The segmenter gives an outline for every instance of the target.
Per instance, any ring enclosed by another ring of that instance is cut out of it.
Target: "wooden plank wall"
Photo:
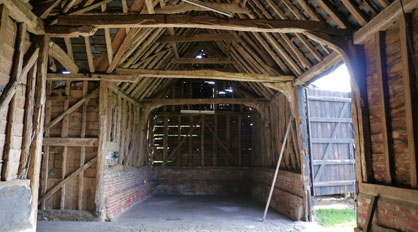
[[[152,160],[155,165],[163,164],[166,159],[167,165],[182,166],[247,166],[251,165],[252,147],[252,130],[254,122],[255,112],[241,112],[221,111],[213,115],[191,114],[185,114],[165,112],[158,113],[153,119],[154,124],[153,131],[153,152]]]
[[[109,97],[108,104],[109,102],[108,113],[108,124],[107,147],[109,152],[118,152],[117,162],[112,164],[112,166],[117,165],[121,165],[141,167],[148,163],[144,150],[140,148],[140,140],[146,140],[146,134],[143,129],[146,125],[141,125],[141,121],[146,124],[147,120],[141,110],[141,106],[131,99],[112,90],[109,90]]]
[[[260,113],[256,120],[253,137],[254,151],[255,155],[253,161],[253,166],[270,167],[274,167],[276,166],[280,151],[283,145],[282,143],[284,138],[286,129],[290,119],[291,113],[289,103],[284,95],[277,93],[266,106],[260,107],[259,112]],[[287,143],[286,143],[284,155],[280,166],[280,170],[285,170],[298,173],[301,173],[301,159],[299,146],[297,137],[296,124],[296,120],[293,119]]]
[[[122,94],[118,90],[112,83],[108,83],[104,88],[107,93],[99,97],[100,84],[96,81],[72,81],[68,80],[56,81],[48,81],[47,96],[46,122],[44,144],[44,158],[42,164],[41,203],[41,209],[80,210],[95,211],[97,206],[95,202],[95,194],[98,188],[97,184],[98,172],[96,160],[100,158],[98,153],[100,136],[105,136],[104,153],[99,155],[105,156],[105,165],[109,170],[115,166],[144,166],[146,162],[144,150],[140,148],[140,139],[145,140],[145,133],[141,133],[140,122],[145,120],[137,102]],[[102,126],[107,130],[105,135],[100,135],[99,101],[106,103],[106,112],[102,112],[107,118],[107,124]]]
[[[85,97],[95,92],[94,96],[47,130],[45,131],[44,146],[44,154],[42,162],[41,198],[63,180],[90,160],[97,156],[97,139],[99,135],[99,98],[97,92],[98,82],[48,81],[47,90],[46,127],[48,128],[50,124],[67,110]],[[40,203],[42,209],[54,209],[89,210],[91,211],[95,209],[94,199],[96,174],[96,165],[94,162],[90,167],[80,173],[78,176],[71,179],[57,191]],[[84,138],[91,139],[94,143],[88,146],[82,146],[73,138]],[[53,138],[62,139],[58,142],[54,142]]]

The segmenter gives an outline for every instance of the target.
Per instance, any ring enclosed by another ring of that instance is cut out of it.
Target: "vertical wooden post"
[[[48,179],[49,173],[48,175],[49,167],[50,146],[44,146],[44,153],[42,159],[42,165],[43,169],[41,185],[41,191],[42,195],[46,193],[48,189]],[[45,125],[46,124],[48,124],[51,120],[51,100],[46,99]],[[52,87],[52,81],[48,81],[47,86],[47,90],[46,96],[50,96],[51,95]],[[41,209],[45,210],[46,208],[46,202],[44,199],[41,203]],[[49,129],[45,131],[44,137],[49,137],[50,133]]]
[[[216,138],[215,138],[217,135],[217,116],[215,113],[214,118],[214,130],[213,147],[213,165],[216,166],[217,166],[217,149]],[[216,108],[216,105],[215,106]]]
[[[225,144],[229,152],[230,148],[230,115],[226,115],[226,130],[225,128],[226,132],[226,144]],[[227,156],[225,160],[226,164],[227,166],[229,162],[228,157]]]
[[[407,136],[408,140],[408,152],[410,159],[410,184],[412,188],[418,188],[418,182],[417,172],[418,160],[417,146],[418,142],[418,105],[416,71],[414,67],[410,44],[413,44],[412,29],[412,20],[411,14],[406,14],[404,18],[403,14],[400,18],[400,34],[401,56],[403,71],[402,76],[403,80],[405,103]]]
[[[42,155],[43,132],[45,115],[46,85],[47,73],[49,40],[49,36],[37,36],[36,39],[39,45],[40,51],[37,66],[36,97],[35,102],[35,107],[34,122],[33,126],[34,130],[34,136],[30,151],[31,151],[30,164],[28,175],[29,179],[31,179],[30,183],[32,195],[32,208],[31,212],[30,221],[36,230],[37,213],[38,203],[39,188],[40,176],[40,170]]]
[[[392,142],[391,138],[392,134],[391,128],[390,105],[388,83],[386,62],[385,47],[385,39],[384,32],[378,32],[375,34],[376,56],[376,64],[378,87],[379,91],[381,116],[381,121],[383,140],[385,163],[385,181],[387,184],[391,184],[395,181],[393,177],[394,177],[394,170],[392,167],[394,166],[393,157],[393,152],[391,148]]]
[[[205,115],[202,115],[201,118],[201,120],[202,118],[200,127],[201,131],[201,166],[204,166],[204,153],[205,155],[204,151],[205,147],[204,145],[205,141],[204,136],[205,138]]]
[[[192,149],[193,143],[192,141],[193,137],[191,133],[189,136],[189,144],[188,148],[189,148],[188,154],[189,160],[188,158],[189,166],[192,166]],[[194,116],[190,116],[189,119],[189,126],[190,124],[189,130],[192,130],[190,129],[194,126],[193,117]]]
[[[242,118],[241,114],[239,115],[238,116],[238,130],[237,134],[238,144],[238,164],[241,165],[242,163],[241,141],[241,126]]]
[[[79,177],[78,201],[78,209],[81,210],[83,209],[83,199],[84,183],[84,171],[81,171]],[[87,108],[88,102],[87,102],[83,104],[82,109],[82,118],[81,133],[80,137],[84,138],[86,134],[87,116]],[[84,166],[86,153],[86,149],[83,145],[81,148],[80,157],[80,167]],[[88,81],[83,81],[83,97],[86,97],[88,94]]]
[[[168,117],[166,116],[164,116],[164,126],[163,149],[163,160],[164,162],[168,162],[167,158],[168,152],[168,125]]]
[[[178,138],[177,142],[179,145],[181,138],[181,131],[182,117],[180,116],[178,116],[178,124],[177,122],[178,126]],[[181,146],[178,150],[177,148],[177,154],[176,163],[178,167],[180,165],[181,153]]]
[[[17,98],[19,93],[18,89],[22,88],[20,81],[18,86],[15,88],[17,89],[13,95],[9,104],[8,117],[5,147],[4,149],[3,166],[1,170],[1,176],[3,181],[7,181],[12,180],[17,178],[19,164],[21,151],[17,148],[12,146],[17,142],[15,142],[17,134],[15,134],[17,124],[16,120],[17,120],[16,110],[17,106]],[[11,85],[15,80],[21,80],[24,78],[21,77],[23,65],[24,51],[24,46],[26,38],[26,24],[22,23],[18,23],[18,32],[16,45],[13,63],[13,71],[11,79],[8,85]]]
[[[65,146],[63,147],[62,160],[62,171],[61,180],[65,179],[66,175],[66,172],[68,148],[69,147]],[[64,103],[64,113],[69,107],[69,101],[71,84],[69,80],[67,80],[66,83],[65,91],[66,99]],[[64,137],[68,137],[68,128],[69,124],[68,115],[63,118],[62,122],[62,126],[61,137],[66,138]],[[61,191],[60,208],[62,211],[65,207],[66,187],[65,183],[62,187]]]
[[[36,63],[31,69],[28,74],[27,85],[27,89],[25,103],[24,121],[24,125],[22,143],[22,155],[20,163],[19,171],[18,175],[19,179],[26,179],[27,175],[27,168],[29,156],[29,151],[32,140],[33,128],[33,121],[34,105],[36,85]]]
[[[96,180],[96,189],[95,196],[96,214],[100,219],[104,220],[106,216],[105,202],[104,189],[104,178],[106,157],[107,147],[107,140],[106,136],[107,134],[107,107],[108,107],[107,103],[108,99],[107,94],[108,94],[107,83],[106,81],[100,81],[99,107],[99,135],[98,156],[96,168],[97,169]]]
[[[371,142],[369,118],[366,73],[364,50],[361,46],[352,45],[351,41],[347,45],[346,50],[343,52],[348,71],[350,73],[352,105],[352,110],[353,126],[356,138],[355,142],[356,148],[355,153],[356,167],[356,178],[358,183],[371,181],[373,177],[373,172],[371,162]]]
[[[3,4],[4,5],[0,5],[0,33],[1,35],[5,35],[8,27],[9,15],[9,11],[7,7]],[[0,62],[3,56],[4,47],[6,39],[6,36],[1,36],[0,39]]]

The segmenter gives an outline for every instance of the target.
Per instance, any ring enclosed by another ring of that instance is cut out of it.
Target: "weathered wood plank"
[[[62,137],[48,137],[43,139],[43,145],[46,146],[67,146],[84,147],[89,146],[93,147],[94,146],[98,146],[98,139],[96,138],[86,138]]]

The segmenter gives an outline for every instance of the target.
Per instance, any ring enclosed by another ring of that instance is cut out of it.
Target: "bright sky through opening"
[[[320,78],[311,84],[322,90],[338,91],[343,92],[350,92],[351,90],[350,80],[348,71],[345,64],[338,66],[332,73],[331,73],[327,75]]]

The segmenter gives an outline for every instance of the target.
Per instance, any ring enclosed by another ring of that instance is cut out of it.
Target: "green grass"
[[[355,210],[351,209],[319,209],[315,211],[317,220],[319,224],[325,227],[342,227],[351,226],[355,227],[356,225],[356,217]]]

